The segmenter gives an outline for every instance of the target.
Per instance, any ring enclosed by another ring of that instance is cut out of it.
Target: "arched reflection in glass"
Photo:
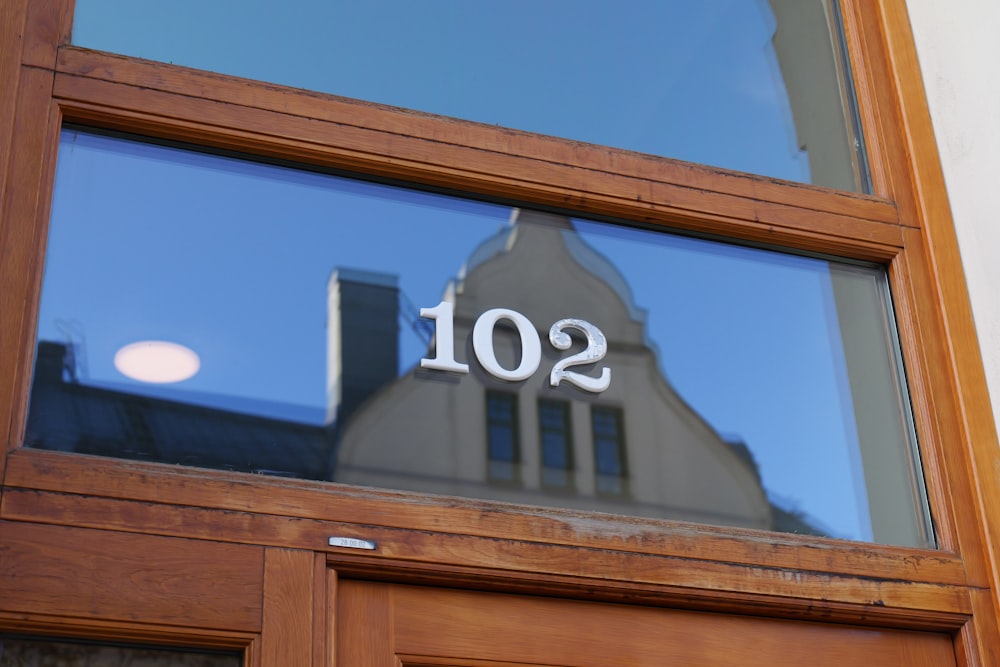
[[[38,332],[39,343],[27,434],[27,446],[460,496],[919,546],[932,543],[882,268],[775,252],[448,197],[81,132],[63,132]],[[197,374],[174,384],[141,383],[119,373],[112,362],[119,348],[143,340],[169,341],[191,349],[202,361]],[[603,348],[593,362],[569,368],[594,382],[553,382],[553,367],[594,345]],[[567,351],[550,341],[550,328],[562,320],[575,341]],[[473,330],[485,319],[491,332],[480,341],[490,354],[473,349]],[[421,367],[420,359],[440,359],[453,358],[453,367]],[[536,354],[524,341],[536,335],[540,351]],[[582,321],[602,334],[586,336]]]

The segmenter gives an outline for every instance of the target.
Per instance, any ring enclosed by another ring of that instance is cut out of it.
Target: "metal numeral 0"
[[[473,331],[473,348],[477,359],[486,371],[496,378],[515,382],[527,379],[537,370],[541,360],[541,346],[537,332],[529,320],[521,314],[512,310],[498,308],[486,311],[476,321]],[[493,341],[493,333],[497,322],[504,318],[514,324],[520,337],[521,345],[521,361],[518,367],[512,370],[505,369],[497,362]]]

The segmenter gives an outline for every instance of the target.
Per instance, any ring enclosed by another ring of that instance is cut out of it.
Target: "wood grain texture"
[[[51,110],[52,74],[41,70],[25,68],[19,80],[18,98],[4,198],[0,203],[0,333],[0,432],[4,451],[19,444],[26,413],[38,293],[41,280],[42,255],[54,162],[55,143],[52,133],[57,117]],[[4,464],[0,460],[0,474]]]
[[[72,17],[75,0],[46,0],[42,1],[29,1],[25,34],[25,43],[22,62],[35,67],[53,69],[55,64],[59,46],[69,44],[72,25]]]
[[[964,625],[956,639],[956,653],[957,661],[960,667],[985,667],[1000,664],[1000,652],[993,638],[995,627],[988,623],[970,622]],[[978,590],[973,593],[972,599],[975,619],[996,619],[998,615],[994,602],[994,597],[990,590]]]
[[[187,634],[195,620],[224,638],[263,624],[263,636],[247,647],[248,663],[260,667],[286,654],[307,655],[296,642],[311,634],[307,660],[319,663],[335,654],[341,664],[396,664],[381,644],[356,649],[318,644],[316,627],[374,627],[392,633],[392,619],[378,606],[394,595],[389,587],[342,607],[355,594],[323,576],[326,554],[303,556],[292,549],[329,551],[329,561],[350,574],[581,597],[592,592],[610,599],[824,618],[838,621],[957,629],[960,665],[996,665],[1000,642],[995,619],[1000,603],[1000,457],[953,229],[902,0],[842,0],[877,197],[841,193],[572,142],[66,47],[71,1],[7,0],[0,10],[0,83],[16,81],[17,95],[0,100],[0,425],[7,446],[19,444],[23,425],[57,124],[63,109],[74,120],[116,129],[603,216],[890,263],[923,455],[942,553],[555,511],[300,483],[28,451],[10,454],[1,509],[2,517],[51,525],[1,524],[0,623],[13,619],[129,632],[149,621]],[[215,564],[219,549],[236,549],[254,583],[223,604]],[[897,664],[948,664],[942,635],[912,651],[898,633]],[[381,551],[371,558],[339,553],[320,545],[333,532],[377,538]],[[146,573],[152,568],[186,584],[163,588],[153,573],[117,590],[110,585],[127,572]],[[291,586],[261,584],[262,550],[239,543],[268,544],[267,576]],[[65,564],[84,563],[91,574],[82,578]],[[277,612],[260,619],[262,596]],[[317,600],[316,590],[332,591],[329,606]],[[203,610],[198,596],[203,588],[211,594]]]
[[[0,523],[0,610],[13,613],[41,614],[205,628],[256,633],[260,629],[262,550],[255,547],[63,527],[4,522]]]
[[[752,565],[699,559],[691,552],[683,557],[612,550],[606,545],[582,547],[401,528],[394,528],[169,506],[9,489],[4,500],[3,515],[9,519],[57,522],[140,532],[155,524],[163,534],[209,539],[217,535],[233,541],[274,540],[303,549],[326,550],[330,565],[356,576],[552,594],[711,609],[751,609],[760,614],[914,627],[958,628],[971,612],[960,561],[942,554],[928,560],[925,573],[909,559],[874,561],[882,567],[856,567],[854,575],[817,572],[813,568],[780,566],[766,558]],[[377,552],[369,556],[325,546],[330,535],[357,537],[377,542]],[[930,582],[919,582],[920,576],[935,575]],[[703,552],[717,558],[710,547]]]
[[[963,553],[969,553],[969,571],[983,570],[996,596],[993,603],[1000,606],[1000,449],[974,322],[953,222],[948,204],[945,185],[925,97],[922,91],[916,55],[903,2],[886,2],[886,33],[892,47],[893,69],[904,92],[901,102],[905,119],[906,146],[913,162],[910,172],[928,255],[926,265],[933,282],[933,318],[938,321],[947,360],[941,367],[942,375],[933,390],[940,396],[951,400],[957,424],[948,434],[962,444],[964,451],[958,458],[968,467],[961,473],[973,482],[964,486],[972,493],[964,531],[961,535]]]
[[[336,591],[336,624],[334,628],[336,648],[336,661],[332,667],[398,667],[395,656],[391,615],[391,588],[385,584],[374,584],[360,585],[354,582],[339,582]]]
[[[25,17],[27,12],[28,0],[9,0],[0,4],[0,91],[17,91],[21,69],[20,65],[23,42]],[[11,94],[0,95],[0,207],[5,198],[6,179],[9,169],[14,122],[18,96]]]
[[[437,535],[614,551],[814,572],[950,584],[967,582],[962,560],[946,552],[845,542],[836,540],[636,518],[595,515],[569,510],[524,507],[500,503],[421,496],[414,493],[379,491],[333,484],[279,479],[26,449],[11,453],[7,475],[8,493],[0,510],[2,518],[141,531],[150,524],[166,534],[226,539],[297,548],[328,550],[326,542],[330,530],[346,530],[349,536],[375,535],[386,547],[379,553],[408,558],[408,551],[387,552],[401,529]]]
[[[336,638],[338,589],[339,576],[336,570],[328,567],[324,556],[317,553],[316,564],[322,569],[322,574],[317,573],[318,591],[314,599],[314,604],[322,607],[322,611],[314,615],[314,635],[323,639],[314,644],[314,667],[335,667],[337,660],[337,647]]]
[[[926,470],[933,486],[943,479],[948,489],[932,489],[932,499],[937,502],[942,542],[964,554],[971,581],[993,590],[995,607],[1000,601],[1000,449],[979,348],[946,189],[904,0],[882,0],[874,3],[846,2],[848,33],[856,63],[863,73],[859,88],[865,129],[874,141],[870,150],[877,174],[875,191],[897,203],[901,220],[919,229],[919,244],[914,234],[909,234],[906,269],[916,284],[903,318],[904,326],[920,328],[908,349],[908,364],[919,378],[915,394],[925,447]],[[985,624],[993,636],[982,645],[995,653],[1000,643],[994,624]],[[923,353],[922,365],[911,361]]]
[[[614,664],[643,665],[741,665],[808,664],[817,667],[843,667],[847,665],[901,665],[946,667],[955,664],[951,638],[947,634],[917,633],[758,619],[751,617],[679,611],[406,586],[392,586],[388,597],[377,584],[343,581],[340,588],[342,611],[351,599],[364,600],[363,592],[373,588],[390,610],[389,632],[395,652],[405,665],[435,665],[443,657],[453,664],[560,665],[595,667]],[[372,638],[386,632],[383,623],[344,628],[337,640],[343,644],[373,642]],[[366,613],[371,614],[374,595],[368,595]]]
[[[932,404],[923,411],[932,412],[923,431],[943,440],[939,450],[930,454],[929,478],[945,478],[952,482],[953,504],[941,513],[947,524],[943,538],[966,556],[971,580],[997,591],[1000,584],[1000,523],[1000,451],[967,290],[944,181],[904,1],[883,0],[870,10],[855,12],[872,66],[868,72],[880,77],[878,88],[893,95],[892,101],[874,101],[891,122],[882,127],[883,163],[888,174],[881,193],[898,203],[901,219],[911,219],[920,230],[919,243],[912,233],[909,243],[915,250],[909,254],[908,267],[921,283],[914,299],[926,363],[918,368],[926,383],[917,397]]]
[[[577,165],[589,171],[626,176],[645,181],[669,183],[706,193],[717,192],[750,199],[779,202],[799,207],[812,198],[807,207],[842,215],[895,223],[896,216],[892,206],[885,201],[854,193],[839,192],[815,186],[798,184],[621,150],[467,121],[463,121],[319,93],[130,58],[70,48],[61,50],[58,71],[154,90],[318,120],[338,126],[364,128],[381,134],[422,139],[441,145],[462,146],[493,154],[529,157],[554,164]]]
[[[958,400],[951,387],[951,354],[939,307],[935,301],[917,296],[935,290],[933,275],[923,258],[928,249],[926,241],[915,232],[909,232],[909,251],[900,259],[899,273],[904,274],[913,288],[913,295],[900,290],[900,306],[907,311],[907,327],[902,336],[909,358],[922,359],[909,374],[913,397],[914,417],[922,437],[925,474],[934,515],[938,517],[938,538],[943,547],[971,555],[966,560],[966,570],[970,583],[980,586],[990,586],[989,566],[983,557],[985,544],[982,532],[989,517],[983,515],[983,508],[978,499],[979,492],[968,482],[972,478],[967,456],[956,456],[954,448],[957,435],[965,431]]]
[[[260,85],[255,99],[260,106],[245,106],[154,86],[138,87],[117,82],[118,67],[93,63],[78,66],[88,74],[59,74],[55,92],[68,119],[90,124],[378,176],[593,215],[625,218],[640,224],[660,225],[878,261],[891,257],[901,244],[894,208],[884,202],[807,186],[774,183],[750,176],[739,177],[755,186],[747,195],[723,192],[721,183],[737,177],[657,158],[618,153],[614,164],[655,160],[664,167],[658,172],[638,167],[615,172],[596,168],[582,160],[565,162],[540,151],[556,139],[532,137],[531,151],[515,152],[481,148],[473,141],[458,144],[433,137],[402,135],[362,125],[370,116],[391,112],[358,103],[343,120],[326,120],[308,115],[295,104],[300,99],[313,102],[313,95]],[[176,67],[117,58],[112,65],[167,69],[148,78],[162,82],[183,79]],[[438,119],[438,136],[463,137],[464,121]],[[285,112],[261,108],[269,96],[279,100]],[[688,185],[687,172],[696,172],[704,183]],[[480,133],[502,133],[502,129],[475,126]],[[680,169],[679,183],[663,179]],[[72,51],[84,58],[99,58],[92,53]],[[845,198],[859,205],[845,208]]]
[[[261,635],[261,659],[263,665],[281,665],[285,667],[310,667],[313,661],[314,623],[313,593],[322,591],[314,580],[314,552],[288,549],[267,548],[264,552],[264,579],[263,624]]]

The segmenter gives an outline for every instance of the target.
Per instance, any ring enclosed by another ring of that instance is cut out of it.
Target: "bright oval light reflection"
[[[200,357],[192,350],[182,345],[165,341],[150,340],[133,343],[120,348],[115,354],[114,363],[117,370],[129,378],[143,382],[160,384],[180,382],[193,376],[200,370]]]

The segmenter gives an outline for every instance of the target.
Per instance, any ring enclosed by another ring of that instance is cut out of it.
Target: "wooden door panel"
[[[501,667],[529,665],[533,667],[702,666],[808,665],[815,667],[906,665],[913,667],[945,667],[955,665],[951,637],[942,634],[866,628],[614,604],[412,586],[343,581],[338,585],[337,624],[337,667]]]

